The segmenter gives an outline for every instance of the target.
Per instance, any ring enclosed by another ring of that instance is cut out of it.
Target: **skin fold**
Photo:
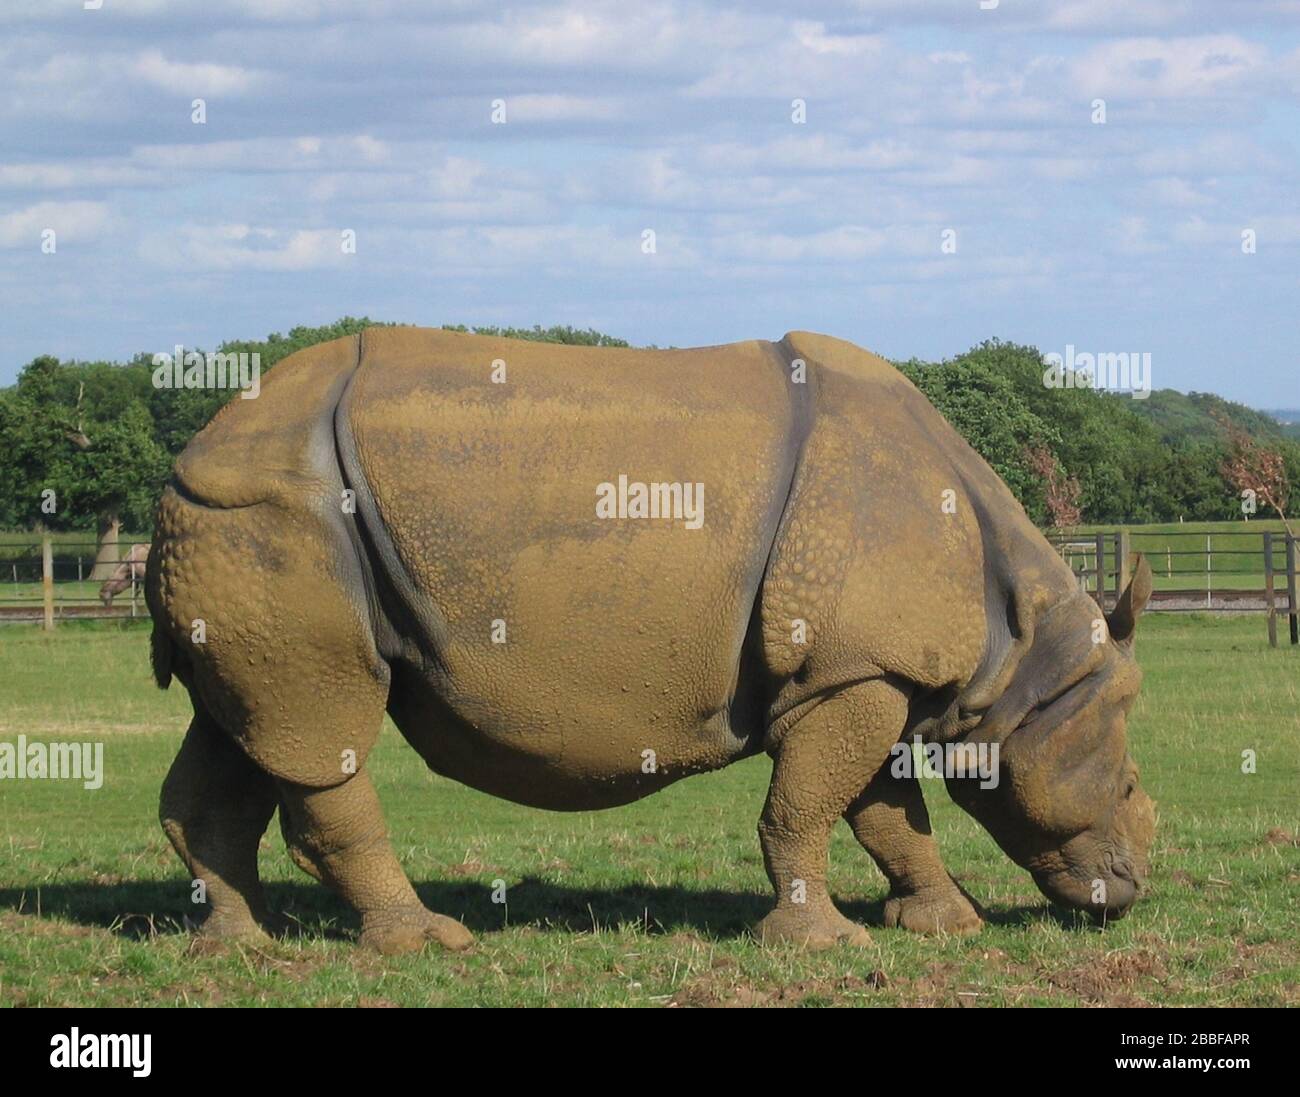
[[[560,346],[411,328],[378,328],[298,353],[275,367],[256,400],[233,400],[183,452],[161,501],[146,582],[158,682],[181,680],[196,712],[161,795],[161,822],[193,877],[205,880],[210,911],[203,933],[256,936],[268,920],[257,877],[256,847],[276,808],[295,863],[333,888],[362,915],[362,943],[386,952],[471,943],[461,923],[423,908],[394,855],[365,763],[386,712],[433,771],[516,802],[564,812],[612,807],[761,751],[773,757],[773,780],[757,827],[776,907],[754,930],[760,940],[817,947],[869,938],[836,910],[825,884],[829,832],[842,817],[890,882],[885,923],[920,932],[974,932],[981,913],[942,865],[916,778],[892,773],[891,748],[902,739],[998,749],[997,786],[954,775],[948,789],[1052,900],[1111,919],[1127,911],[1146,872],[1155,816],[1126,749],[1125,718],[1141,677],[1132,656],[1133,627],[1150,590],[1145,563],[1107,621],[991,469],[892,366],[852,344],[810,333],[716,347],[663,351]],[[600,514],[600,485],[633,482],[699,486],[699,512]]]

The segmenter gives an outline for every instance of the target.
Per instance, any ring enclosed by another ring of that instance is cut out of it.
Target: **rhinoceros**
[[[1126,716],[1141,679],[1133,654],[1134,626],[1151,590],[1144,562],[1106,619],[995,473],[897,370],[857,345],[814,333],[693,349],[652,350],[553,345],[406,327],[379,327],[299,352],[275,367],[255,400],[233,400],[183,451],[160,501],[147,581],[157,682],[181,679],[195,715],[161,791],[160,821],[192,877],[206,881],[208,935],[259,935],[268,917],[257,874],[258,842],[277,808],[291,857],[359,912],[361,943],[387,953],[472,942],[462,923],[424,908],[395,856],[366,763],[386,713],[433,772],[519,803],[564,812],[621,806],[683,779],[765,751],[775,764],[757,832],[776,904],[754,929],[759,940],[819,947],[870,939],[835,907],[826,884],[829,833],[842,817],[890,883],[883,923],[919,932],[975,932],[983,912],[946,871],[931,833],[920,784],[898,745],[916,742],[997,756],[994,770],[945,769],[948,790],[1052,901],[1108,919],[1126,913],[1145,874],[1156,817],[1126,746]]]

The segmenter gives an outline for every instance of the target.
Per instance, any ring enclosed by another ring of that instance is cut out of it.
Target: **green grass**
[[[463,919],[480,937],[472,953],[381,958],[353,947],[357,921],[345,907],[291,864],[273,824],[261,860],[272,904],[292,916],[300,932],[267,946],[195,950],[180,921],[191,910],[187,878],[155,822],[157,792],[188,719],[184,691],[158,692],[148,679],[146,627],[95,623],[62,625],[52,636],[26,626],[0,627],[0,736],[103,740],[107,779],[98,792],[68,782],[0,781],[0,1003],[33,1005],[276,1004],[635,1005],[749,1003],[786,1005],[1023,1004],[1263,1005],[1300,1003],[1300,818],[1300,649],[1267,649],[1262,618],[1191,617],[1145,619],[1138,650],[1147,678],[1131,724],[1131,743],[1161,816],[1150,890],[1126,920],[1102,930],[1051,913],[1027,877],[935,786],[926,789],[948,866],[992,912],[992,922],[974,939],[927,939],[875,926],[873,948],[811,954],[757,948],[744,932],[767,909],[767,886],[754,829],[770,767],[764,758],[686,781],[637,804],[600,814],[550,814],[498,801],[430,774],[389,727],[370,761],[400,857],[428,905]],[[853,917],[878,924],[885,883],[843,826],[831,846],[831,883],[842,908]],[[1257,773],[1241,773],[1242,750],[1257,751]],[[507,882],[507,906],[490,901],[497,879]]]

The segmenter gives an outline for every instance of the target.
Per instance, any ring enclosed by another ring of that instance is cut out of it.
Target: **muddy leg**
[[[875,680],[852,686],[822,702],[786,731],[773,750],[776,759],[767,802],[758,827],[768,874],[776,893],[776,908],[757,925],[754,933],[763,943],[790,941],[815,949],[841,942],[863,945],[871,943],[866,930],[845,918],[833,905],[825,885],[830,830],[882,763],[904,727],[907,711],[907,696],[888,682]]]
[[[318,790],[281,781],[282,806],[286,810],[285,833],[296,860],[305,859],[321,878],[362,915],[361,943],[385,954],[415,951],[431,940],[453,950],[468,948],[474,938],[459,921],[428,911],[419,900],[391,848],[379,802],[368,776],[362,770],[340,786]]]
[[[208,913],[199,930],[205,937],[262,937],[267,915],[258,874],[257,857],[259,843],[275,808],[275,785],[213,721],[204,710],[197,711],[163,786],[160,802],[160,823],[194,879],[204,882]]]
[[[946,871],[934,841],[920,785],[914,776],[897,779],[886,764],[844,814],[857,838],[890,882],[891,888],[884,910],[885,925],[922,933],[945,932],[965,935],[979,931],[982,923],[978,908]]]

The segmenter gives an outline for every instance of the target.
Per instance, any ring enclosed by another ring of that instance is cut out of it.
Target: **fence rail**
[[[106,606],[100,599],[101,582],[93,578],[97,564],[117,567],[135,544],[147,544],[147,541],[128,539],[118,542],[117,549],[123,559],[99,560],[100,546],[95,540],[77,541],[45,537],[40,540],[0,541],[0,621],[42,621],[48,630],[59,619],[108,618],[128,618],[147,615],[143,597],[143,584],[132,579],[127,587]]]
[[[1176,534],[1112,531],[1079,535],[1053,534],[1048,538],[1074,572],[1082,589],[1093,595],[1103,609],[1110,609],[1128,582],[1134,547],[1143,552],[1153,572],[1154,590],[1147,610],[1157,612],[1257,612],[1266,614],[1270,645],[1277,646],[1277,617],[1287,616],[1291,644],[1300,644],[1300,600],[1297,595],[1297,538],[1284,532],[1247,530]],[[1193,538],[1204,542],[1196,547],[1179,547]]]

